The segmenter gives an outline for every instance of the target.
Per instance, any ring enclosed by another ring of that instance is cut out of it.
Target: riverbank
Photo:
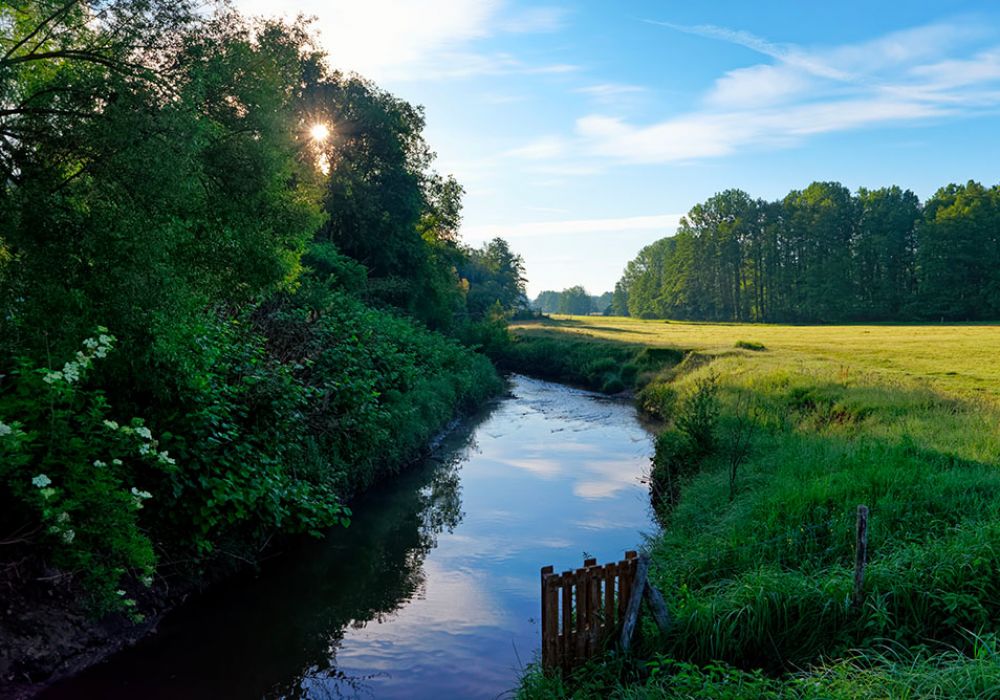
[[[669,422],[658,441],[653,476],[663,533],[650,542],[653,581],[666,595],[674,626],[664,638],[647,621],[644,642],[632,658],[593,664],[567,680],[543,676],[536,667],[525,676],[521,697],[760,697],[892,697],[902,688],[914,689],[912,697],[976,697],[1000,684],[1000,658],[992,631],[1000,615],[1000,557],[993,544],[1000,533],[1000,419],[989,374],[996,362],[982,363],[995,327],[966,326],[952,334],[940,327],[863,327],[832,334],[828,328],[663,323],[621,319],[572,318],[520,326],[514,331],[524,338],[615,344],[614,338],[687,352],[686,359],[637,385],[639,400]],[[870,507],[869,554],[863,603],[851,605],[856,505]],[[941,347],[914,345],[913,338],[941,338]]]
[[[31,698],[57,681],[74,675],[156,631],[164,615],[229,578],[255,568],[259,560],[275,556],[294,536],[276,527],[262,533],[250,550],[230,540],[231,556],[222,551],[213,556],[164,561],[149,586],[129,586],[128,596],[134,601],[132,610],[96,615],[86,588],[72,571],[62,570],[31,553],[30,541],[10,543],[8,550],[21,546],[24,550],[20,559],[12,557],[3,569],[4,604],[0,609],[0,692],[4,697]],[[503,386],[488,360],[444,338],[409,326],[402,318],[381,319],[411,332],[410,342],[426,351],[423,355],[382,350],[369,338],[368,351],[377,362],[396,362],[396,379],[381,380],[389,387],[398,386],[390,401],[376,401],[384,415],[372,417],[363,404],[352,404],[339,416],[353,419],[356,436],[360,427],[371,433],[387,429],[390,421],[396,430],[394,443],[377,451],[359,443],[352,446],[359,461],[356,473],[339,478],[341,495],[352,494],[354,498],[417,462],[461,424],[461,418],[471,415],[500,392]],[[367,436],[374,443],[381,433]]]

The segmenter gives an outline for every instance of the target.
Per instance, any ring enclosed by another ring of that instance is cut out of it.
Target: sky
[[[425,108],[427,141],[437,153],[436,170],[453,175],[465,186],[463,239],[474,246],[499,235],[525,258],[529,295],[582,283],[593,295],[612,289],[625,264],[645,245],[673,233],[682,214],[722,189],[741,188],[756,197],[775,199],[815,181],[839,181],[852,189],[899,185],[925,199],[946,183],[971,180],[995,185],[1000,176],[1000,2],[959,0],[813,3],[765,1],[531,3],[508,0],[292,0],[279,5],[286,11],[315,17],[314,28],[333,68],[361,73],[398,96]],[[250,14],[273,14],[273,1],[236,0],[236,5]]]

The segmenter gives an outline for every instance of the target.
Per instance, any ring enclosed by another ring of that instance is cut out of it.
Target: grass
[[[679,498],[659,511],[664,530],[648,544],[654,562],[651,577],[666,595],[675,626],[665,638],[650,637],[638,662],[594,664],[569,679],[554,679],[533,671],[522,684],[521,697],[977,697],[968,690],[1000,687],[1000,667],[990,641],[985,658],[982,643],[1000,624],[1000,365],[1000,329],[992,326],[747,326],[583,317],[520,325],[515,330],[522,338],[636,345],[687,351],[684,360],[638,378],[640,404],[665,418],[667,432],[678,432],[686,403],[708,376],[716,377],[720,410],[712,452],[685,466]],[[851,607],[855,508],[862,502],[871,508],[866,598],[859,610]],[[732,442],[749,405],[759,425],[730,490]],[[657,667],[655,659],[677,659]]]
[[[1000,405],[1000,324],[923,325],[899,324],[808,326],[753,324],[716,324],[633,319],[620,317],[557,316],[549,320],[520,322],[511,328],[516,332],[575,334],[594,338],[654,347],[669,347],[716,355],[732,352],[740,341],[765,346],[766,361],[776,366],[809,369],[834,367],[846,373],[862,373],[880,381],[923,384],[949,394],[966,398],[982,397]]]

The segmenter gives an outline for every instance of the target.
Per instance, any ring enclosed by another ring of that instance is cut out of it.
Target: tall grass
[[[1000,671],[993,648],[971,632],[996,629],[1000,616],[1000,410],[993,402],[975,399],[977,386],[966,386],[965,396],[929,381],[916,381],[890,368],[906,365],[907,358],[880,347],[876,366],[859,363],[846,366],[825,356],[781,349],[775,330],[766,340],[768,352],[726,349],[693,353],[685,361],[650,377],[639,398],[669,419],[710,375],[718,379],[721,410],[714,450],[685,473],[677,500],[661,513],[665,528],[651,543],[652,579],[665,594],[675,624],[667,637],[650,639],[646,654],[675,660],[643,673],[638,665],[594,664],[568,679],[529,678],[523,686],[525,697],[540,697],[535,687],[543,687],[555,697],[887,697],[987,697],[999,687]],[[741,396],[754,400],[761,421],[731,493],[726,436],[736,429]],[[851,608],[855,508],[863,503],[871,508],[865,605]],[[935,371],[948,372],[945,357]]]

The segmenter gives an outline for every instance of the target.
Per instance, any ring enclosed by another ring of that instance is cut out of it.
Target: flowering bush
[[[157,450],[158,442],[139,417],[122,426],[108,417],[111,409],[101,391],[85,386],[84,381],[97,360],[105,358],[114,348],[115,338],[99,327],[95,336],[84,340],[82,349],[60,369],[34,368],[23,360],[12,377],[6,377],[0,397],[0,480],[12,500],[1,510],[0,523],[11,531],[29,532],[32,545],[47,551],[49,560],[66,576],[78,577],[92,597],[95,610],[134,610],[135,601],[119,593],[126,578],[152,583],[155,561],[152,543],[142,527],[137,513],[153,495],[141,485],[151,471],[168,472],[176,463],[166,450]]]

